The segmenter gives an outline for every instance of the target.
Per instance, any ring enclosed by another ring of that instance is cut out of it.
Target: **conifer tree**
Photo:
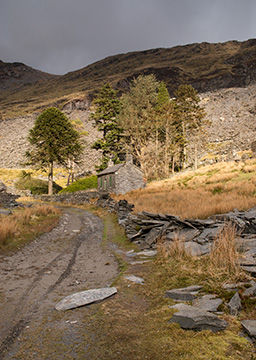
[[[101,165],[96,167],[100,171],[105,169],[110,158],[114,161],[115,164],[119,162],[119,156],[122,151],[122,146],[120,141],[122,130],[117,122],[116,117],[118,115],[120,108],[120,101],[115,90],[108,84],[102,86],[98,95],[93,102],[92,112],[90,116],[90,119],[94,120],[98,130],[102,133],[102,138],[97,140],[92,146],[92,148],[102,151],[102,156]]]
[[[121,101],[121,109],[118,118],[120,126],[124,129],[124,139],[127,150],[134,155],[135,158],[140,165],[146,177],[150,168],[147,165],[148,158],[152,158],[152,154],[149,153],[148,146],[154,139],[155,120],[155,109],[157,102],[157,92],[159,84],[154,75],[148,75],[146,76],[140,76],[132,81],[130,87],[130,91],[122,96]]]
[[[36,166],[38,168],[48,173],[48,194],[51,195],[53,186],[53,168],[55,163],[66,167],[71,156],[77,162],[82,152],[82,146],[80,141],[80,137],[77,131],[75,131],[66,115],[62,113],[58,108],[51,107],[41,113],[36,120],[33,128],[29,132],[28,140],[31,145],[31,149],[25,153],[28,160],[27,164]]]
[[[206,115],[203,108],[199,105],[200,99],[196,90],[190,85],[180,85],[174,94],[178,121],[177,127],[179,127],[180,139],[181,149],[182,147],[181,156],[181,160],[184,168],[186,160],[187,151],[188,135],[193,139],[195,146],[194,152],[195,156],[195,167],[197,167],[197,153],[198,135],[203,128],[206,123],[203,119]]]

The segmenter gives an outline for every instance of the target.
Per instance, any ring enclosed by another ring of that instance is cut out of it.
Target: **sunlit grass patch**
[[[52,205],[36,205],[36,206],[28,208],[16,210],[13,214],[0,217],[0,251],[5,252],[10,250],[14,250],[20,247],[42,233],[50,231],[57,223],[61,212]]]
[[[256,205],[256,175],[252,172],[243,172],[244,165],[249,166],[254,160],[250,162],[240,162],[222,163],[203,167],[195,171],[191,171],[176,175],[168,179],[161,181],[155,181],[148,184],[147,188],[130,192],[124,195],[115,196],[115,200],[124,199],[135,205],[135,212],[144,210],[156,213],[166,213],[176,215],[185,218],[206,218],[217,213],[224,213],[235,209],[246,210]]]

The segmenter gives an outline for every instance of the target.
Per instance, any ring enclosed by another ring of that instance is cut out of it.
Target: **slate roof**
[[[120,164],[118,164],[114,166],[106,168],[106,169],[97,174],[99,176],[109,174],[115,173],[117,171],[123,166],[124,166],[124,163]]]

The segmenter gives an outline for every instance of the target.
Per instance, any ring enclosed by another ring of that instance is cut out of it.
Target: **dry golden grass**
[[[12,238],[17,232],[17,222],[16,218],[12,217],[5,217],[0,219],[0,247],[1,245],[5,246],[7,244],[8,240]]]
[[[240,162],[222,163],[203,167],[195,171],[186,172],[161,181],[155,181],[148,184],[147,188],[133,191],[122,196],[114,196],[117,201],[124,198],[135,205],[135,212],[147,211],[155,213],[166,213],[176,215],[182,218],[206,218],[217,213],[224,213],[235,209],[244,210],[256,206],[256,161],[253,159],[245,162]],[[244,172],[244,168],[250,166],[250,172]],[[255,168],[254,172],[251,170]]]
[[[236,278],[239,278],[241,274],[241,269],[239,263],[239,257],[240,255],[237,249],[236,239],[237,233],[234,225],[228,224],[218,235],[215,240],[212,250],[209,257],[209,268],[211,272],[215,274],[217,268],[219,272],[223,271],[224,273],[231,274],[235,275]]]
[[[27,169],[14,169],[0,168],[0,181],[2,181],[7,185],[11,185],[15,181],[21,177],[22,171],[25,171],[32,174],[32,176],[36,178],[41,178],[43,175],[43,178],[47,179],[47,174],[42,172],[42,171],[31,169],[25,168]],[[54,171],[54,181],[59,185],[63,187],[65,187],[67,182],[68,172],[66,169],[62,168],[55,168]]]
[[[35,236],[43,232],[51,231],[50,230],[56,223],[61,212],[52,205],[37,205],[29,208],[21,209],[17,210],[14,214],[0,217],[0,250],[3,251],[7,250],[12,249],[25,243]]]
[[[116,197],[117,200],[124,198],[129,202],[135,204],[135,212],[148,211],[154,213],[166,213],[178,216],[182,218],[188,218],[192,219],[201,218],[203,219],[215,214],[224,213],[234,210],[235,208],[239,210],[247,209],[256,206],[256,197],[249,197],[238,193],[242,191],[240,188],[238,192],[217,193],[213,194],[211,190],[201,189],[188,189],[176,189],[168,191],[148,192],[144,190],[138,191],[134,191],[124,196],[120,196]]]
[[[206,180],[206,184],[211,184],[219,182],[226,182],[231,180],[238,176],[238,173],[232,172],[234,173],[225,173],[215,174],[211,176]]]

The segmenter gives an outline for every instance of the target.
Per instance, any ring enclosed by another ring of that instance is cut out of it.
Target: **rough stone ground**
[[[90,308],[84,308],[80,311],[64,312],[60,315],[54,308],[55,304],[67,295],[88,289],[109,286],[118,274],[118,265],[113,254],[106,248],[102,246],[103,223],[99,218],[83,210],[69,208],[64,210],[64,214],[60,221],[59,226],[49,233],[45,234],[14,254],[0,257],[0,319],[0,359],[50,359],[81,358],[87,359],[85,355],[79,356],[75,350],[85,330],[84,321],[85,315],[89,319],[92,315]],[[90,331],[89,335],[92,341],[93,331]],[[83,348],[86,350],[86,343]]]

